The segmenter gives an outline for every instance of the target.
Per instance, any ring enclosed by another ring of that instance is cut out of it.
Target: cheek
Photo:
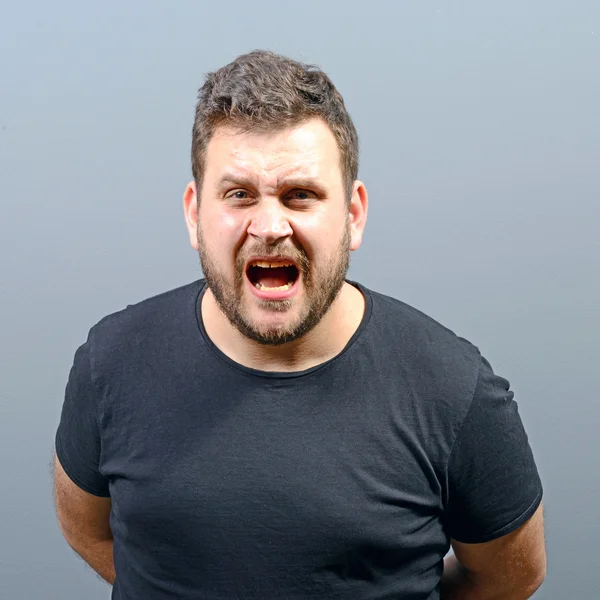
[[[293,225],[294,232],[299,242],[308,254],[311,260],[329,259],[338,252],[340,241],[343,237],[346,224],[342,225],[343,217],[339,216],[326,218],[323,214],[312,215],[308,218],[300,220]]]
[[[244,219],[239,215],[224,211],[213,211],[207,208],[204,213],[201,211],[199,216],[201,229],[206,239],[210,239],[216,246],[232,246],[237,244],[240,237],[243,233],[245,229]]]
[[[244,220],[237,215],[227,212],[223,212],[218,215],[217,220],[217,227],[223,231],[235,233],[243,229],[244,224]]]

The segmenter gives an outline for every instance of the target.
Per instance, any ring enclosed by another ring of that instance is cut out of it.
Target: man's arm
[[[111,504],[110,498],[99,497],[82,490],[68,477],[55,454],[54,461],[54,488],[57,516],[61,530],[68,544],[104,579],[111,584],[116,580],[113,557],[113,538],[109,523]]]
[[[441,600],[518,600],[530,598],[543,582],[546,572],[546,559],[543,524],[543,507],[541,503],[539,508],[527,522],[515,531],[490,542],[475,544],[465,544],[452,540],[454,555],[445,559],[441,593]]]

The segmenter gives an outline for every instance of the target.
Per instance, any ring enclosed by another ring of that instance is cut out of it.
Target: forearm
[[[67,540],[69,544],[80,557],[105,580],[110,584],[113,585],[116,577],[114,565],[113,550],[113,539],[107,539],[105,540]]]
[[[536,587],[507,587],[505,583],[492,578],[483,579],[477,578],[463,567],[453,554],[445,559],[443,577],[442,575],[440,600],[525,600],[531,597],[535,591]]]

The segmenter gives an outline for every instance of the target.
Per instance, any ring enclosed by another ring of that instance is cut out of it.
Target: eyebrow
[[[326,194],[330,189],[324,182],[317,178],[289,176],[277,179],[277,188],[288,187],[314,188]],[[217,185],[220,188],[226,185],[234,185],[244,187],[257,187],[257,182],[255,178],[243,176],[238,176],[234,174],[225,174],[218,180]]]

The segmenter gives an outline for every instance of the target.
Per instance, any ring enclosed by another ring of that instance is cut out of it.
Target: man
[[[193,179],[183,195],[184,211],[192,246],[199,252],[204,279],[136,304],[97,323],[75,355],[56,438],[56,499],[59,522],[68,543],[113,587],[112,597],[120,599],[432,599],[529,598],[545,578],[541,481],[508,382],[495,374],[476,348],[415,309],[346,279],[350,253],[360,246],[368,209],[367,190],[358,179],[358,137],[340,95],[324,72],[268,52],[255,51],[209,75],[198,97],[192,144]],[[443,560],[452,545],[454,556]]]

